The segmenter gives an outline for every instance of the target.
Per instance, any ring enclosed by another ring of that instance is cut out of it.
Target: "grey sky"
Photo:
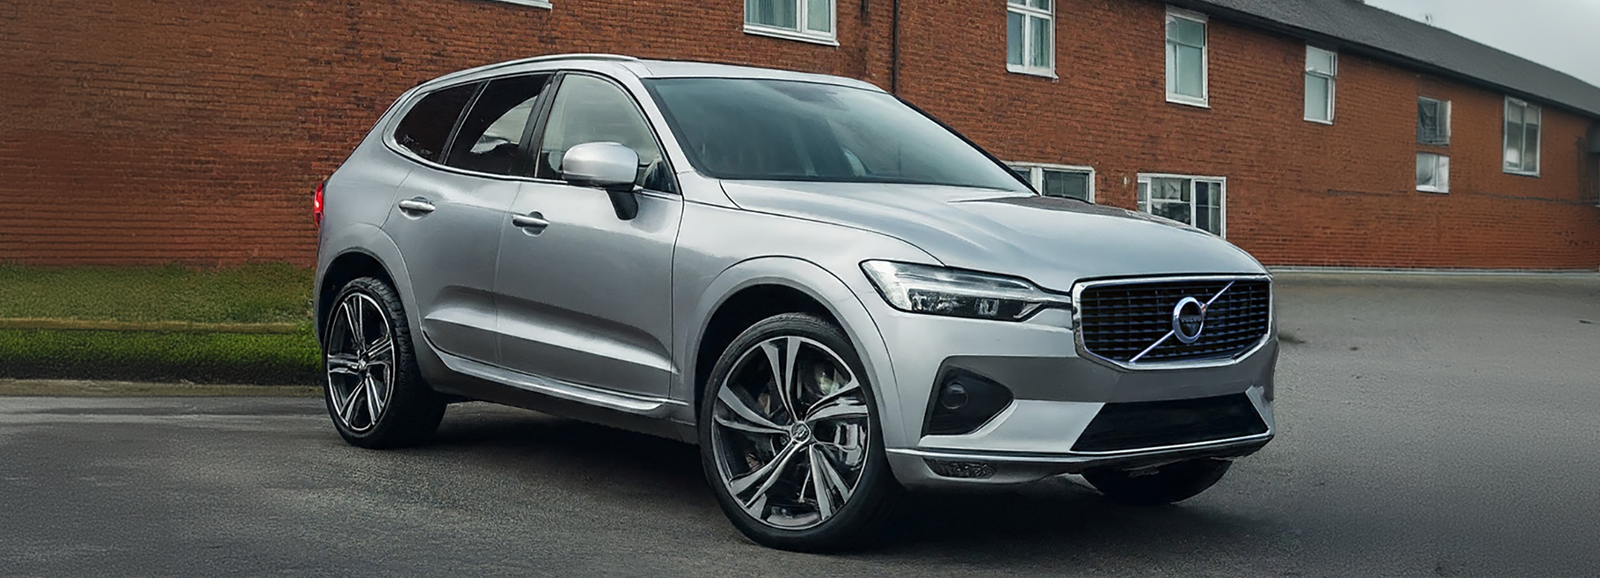
[[[1369,4],[1422,21],[1426,15],[1432,14],[1434,25],[1468,38],[1565,72],[1593,85],[1600,86],[1600,60],[1591,48],[1600,36],[1600,0],[1366,0]]]

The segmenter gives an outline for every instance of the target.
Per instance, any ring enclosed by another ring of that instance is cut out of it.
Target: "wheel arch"
[[[876,325],[864,305],[845,282],[818,264],[794,257],[768,257],[743,261],[725,270],[707,288],[691,319],[696,320],[688,337],[680,366],[686,368],[677,397],[690,402],[688,418],[696,419],[707,379],[723,350],[742,332],[761,320],[782,313],[812,313],[840,327],[845,333],[867,373],[878,405],[880,421],[896,423],[884,423],[884,432],[898,431],[899,416],[886,410],[899,402],[886,347]]]

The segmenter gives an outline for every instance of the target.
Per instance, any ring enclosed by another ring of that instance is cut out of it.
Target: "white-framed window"
[[[1446,146],[1450,144],[1450,101],[1418,96],[1418,107],[1417,140],[1419,144]]]
[[[1507,96],[1505,108],[1504,153],[1503,168],[1505,172],[1538,177],[1540,169],[1540,142],[1542,119],[1542,112],[1540,107]]]
[[[1140,174],[1138,178],[1138,210],[1184,223],[1225,238],[1226,207],[1226,178],[1162,174]]]
[[[745,0],[745,32],[837,46],[835,30],[836,26],[835,0]]]
[[[1007,164],[1012,171],[1030,183],[1035,190],[1046,196],[1074,198],[1088,202],[1094,202],[1094,188],[1095,172],[1093,167],[1020,162],[1008,162]]]
[[[1203,106],[1208,106],[1208,77],[1207,18],[1203,15],[1169,7],[1166,18],[1166,95],[1169,102]]]
[[[552,7],[550,0],[497,0],[495,1],[548,9]]]
[[[1053,13],[1054,0],[1007,0],[1007,70],[1013,72],[1054,77],[1054,47],[1055,25]]]
[[[1419,152],[1416,156],[1416,188],[1420,191],[1446,193],[1449,189],[1449,157],[1432,153],[1425,153]]]
[[[1307,45],[1306,50],[1305,87],[1305,99],[1304,120],[1332,125],[1334,119],[1337,65],[1338,56],[1336,52]]]

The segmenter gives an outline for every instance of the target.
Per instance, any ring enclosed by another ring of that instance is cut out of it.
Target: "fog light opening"
[[[942,477],[965,479],[980,479],[992,477],[996,471],[993,465],[979,462],[971,462],[925,459],[924,461],[932,472]]]
[[[924,425],[924,435],[961,435],[971,433],[977,430],[1011,404],[1013,396],[1010,390],[990,379],[964,369],[950,369],[943,372],[929,400],[928,412]]]

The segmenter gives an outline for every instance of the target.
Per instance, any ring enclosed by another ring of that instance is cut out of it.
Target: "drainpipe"
[[[898,90],[900,39],[900,0],[892,0],[892,9],[891,37],[890,90],[891,94],[898,95]]]

